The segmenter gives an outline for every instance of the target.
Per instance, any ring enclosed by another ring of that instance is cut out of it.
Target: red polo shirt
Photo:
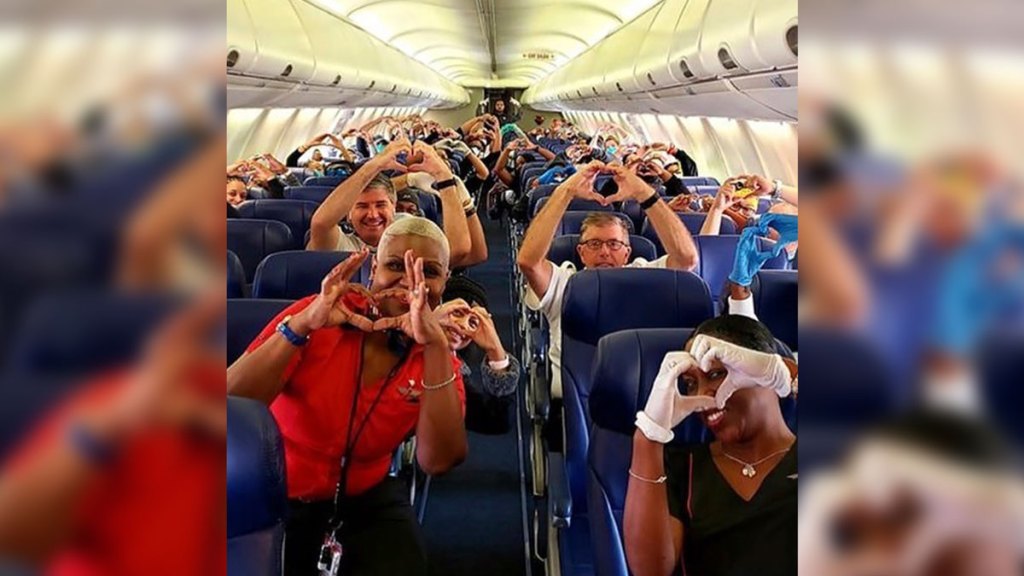
[[[74,505],[71,534],[47,564],[42,573],[61,576],[210,575],[224,574],[226,569],[225,456],[224,439],[179,429],[160,428],[148,431],[123,445],[109,466],[97,469]],[[54,442],[67,442],[67,427],[79,411],[106,404],[126,386],[135,384],[124,374],[108,374],[85,384],[44,421],[19,448],[5,468],[13,473],[27,464],[41,451],[50,450]],[[224,403],[223,364],[204,369],[199,383],[213,402]]]
[[[365,333],[353,328],[326,328],[312,332],[307,344],[296,351],[282,375],[287,384],[270,406],[284,439],[289,499],[324,500],[333,498],[339,478],[340,460],[345,449],[354,392],[359,383],[362,344]],[[359,494],[378,484],[387,474],[394,451],[414,430],[418,419],[424,362],[422,346],[415,345],[384,391],[355,446],[349,467],[346,494]],[[312,302],[315,296],[309,296],[288,307],[269,323],[246,350],[251,352],[275,334],[277,325],[285,316],[297,314]],[[380,383],[359,390],[353,435],[363,422],[380,388]],[[459,368],[461,363],[453,354],[452,363],[456,378],[454,383],[465,411],[465,391]]]

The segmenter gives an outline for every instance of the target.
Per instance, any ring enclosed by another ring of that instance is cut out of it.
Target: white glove
[[[670,442],[674,437],[672,429],[692,413],[715,407],[715,399],[707,396],[685,396],[679,393],[677,383],[680,376],[697,365],[696,359],[688,352],[670,352],[665,355],[644,410],[637,413],[635,424],[648,439],[661,443]]]
[[[722,408],[735,391],[745,388],[762,387],[771,389],[780,397],[787,397],[792,392],[792,378],[788,368],[779,355],[760,352],[746,348],[712,337],[701,334],[694,338],[691,348],[691,353],[699,362],[700,370],[707,372],[711,370],[711,364],[714,359],[718,360],[728,369],[728,374],[716,393],[717,408]]]

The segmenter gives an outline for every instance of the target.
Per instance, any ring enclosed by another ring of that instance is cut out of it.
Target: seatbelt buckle
[[[324,543],[320,550],[317,567],[319,572],[319,576],[339,576],[341,561],[343,554],[343,549],[340,543],[336,539],[333,531],[325,537]]]

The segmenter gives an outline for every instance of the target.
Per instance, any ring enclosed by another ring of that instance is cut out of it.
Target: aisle
[[[423,523],[431,564],[431,574],[438,576],[520,576],[528,573],[525,552],[525,536],[523,526],[523,491],[515,417],[518,406],[510,409],[511,428],[505,435],[495,436],[469,433],[469,457],[461,466],[446,476],[433,480],[430,486]],[[472,269],[469,275],[487,289],[490,308],[503,342],[508,347],[511,342],[512,313],[509,301],[511,258],[506,236],[499,224],[485,219],[484,223],[489,249],[488,261]]]

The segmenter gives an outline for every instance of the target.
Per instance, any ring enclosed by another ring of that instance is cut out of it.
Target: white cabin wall
[[[701,175],[712,176],[722,180],[730,176],[753,172],[790,183],[797,184],[797,124],[787,122],[743,120],[723,118],[684,117],[667,115],[566,111],[565,116],[585,132],[592,133],[602,125],[611,124],[620,126],[650,142],[671,142],[684,149],[696,162]]]
[[[227,120],[227,156],[229,162],[261,153],[270,152],[283,161],[290,152],[319,133],[339,132],[352,127],[357,127],[375,118],[386,115],[399,115],[424,112],[424,108],[388,107],[384,108],[364,108],[352,109],[330,108],[241,108],[229,110]]]

